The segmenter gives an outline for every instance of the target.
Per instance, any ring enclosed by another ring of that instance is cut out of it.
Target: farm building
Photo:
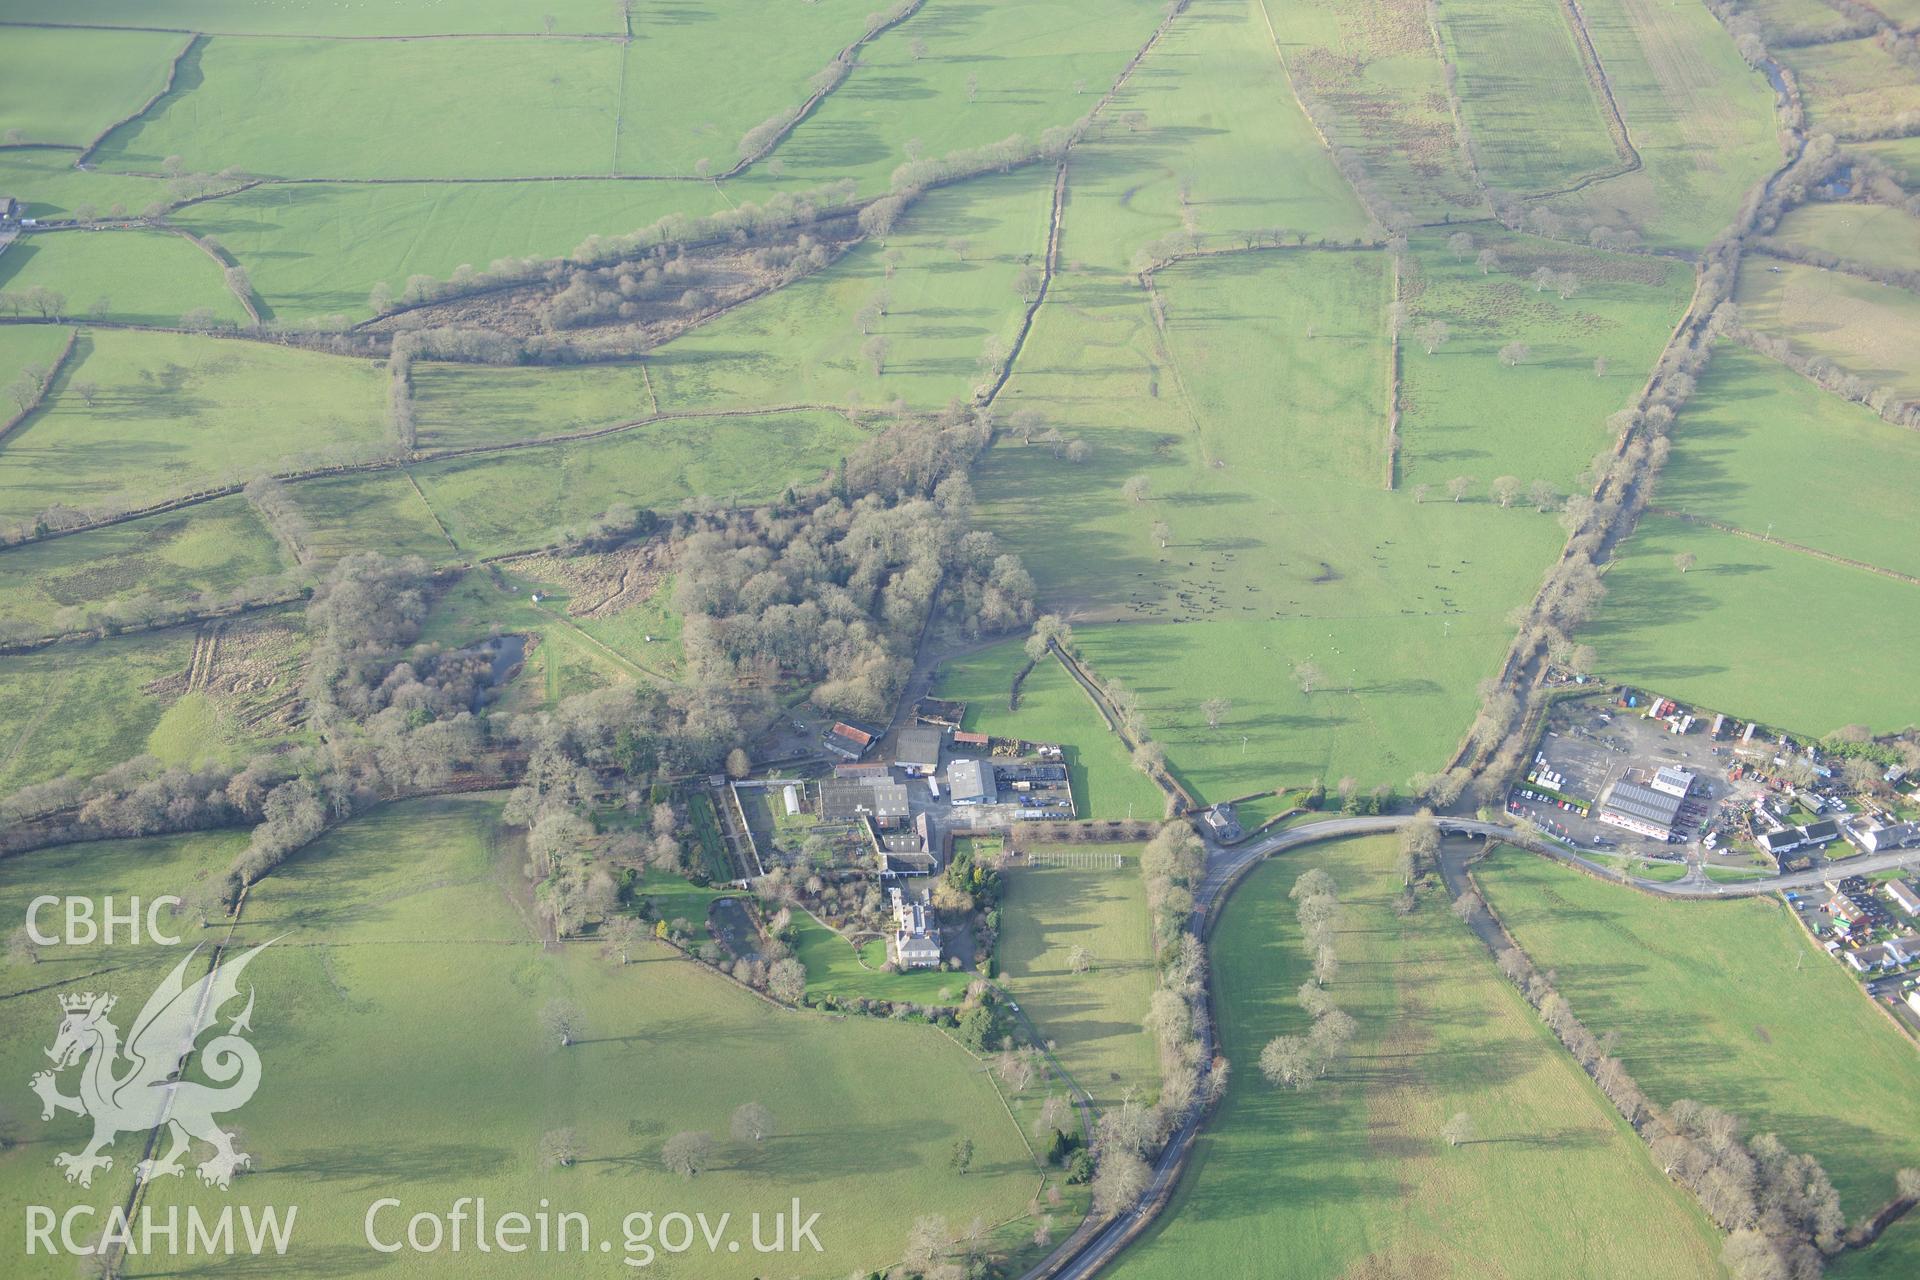
[[[1897,879],[1888,883],[1886,887],[1888,895],[1899,908],[1903,912],[1909,916],[1920,916],[1920,896],[1906,881]]]
[[[958,748],[965,748],[971,750],[987,751],[991,741],[989,735],[955,730],[953,737],[954,745]]]
[[[1680,796],[1623,780],[1614,783],[1599,808],[1598,816],[1600,821],[1653,838],[1664,840],[1669,838],[1681,804]]]
[[[835,779],[821,781],[819,815],[823,822],[851,822],[870,818],[876,827],[884,830],[904,825],[909,819],[909,803],[906,786],[894,783],[857,779]]]
[[[823,737],[823,744],[829,752],[849,760],[860,760],[872,746],[873,736],[870,732],[842,722],[835,722]]]
[[[1649,786],[1654,790],[1674,797],[1685,798],[1690,791],[1694,781],[1694,775],[1688,771],[1672,766],[1663,766],[1655,774]]]
[[[18,218],[22,207],[16,199],[9,195],[0,195],[0,222],[11,222]]]
[[[851,779],[873,781],[886,781],[890,776],[889,766],[880,762],[867,762],[865,763],[843,763],[835,765],[833,771],[835,779]]]
[[[951,760],[946,771],[951,803],[957,806],[976,806],[996,803],[998,797],[992,771],[977,760]]]
[[[933,923],[926,900],[908,897],[899,887],[889,890],[896,928],[888,939],[891,958],[903,968],[924,968],[937,966],[941,959],[940,932]]]
[[[943,737],[942,729],[929,726],[915,726],[902,729],[898,736],[894,762],[911,776],[925,776],[934,774],[938,768]]]

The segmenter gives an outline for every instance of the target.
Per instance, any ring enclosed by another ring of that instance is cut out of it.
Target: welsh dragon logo
[[[182,960],[149,997],[122,1044],[117,1027],[109,1019],[116,997],[91,993],[61,995],[62,1020],[54,1045],[45,1052],[55,1066],[32,1076],[30,1086],[43,1102],[42,1120],[51,1120],[59,1110],[93,1118],[94,1134],[81,1153],[58,1153],[54,1160],[70,1182],[89,1187],[96,1170],[111,1170],[114,1160],[101,1152],[122,1132],[145,1134],[166,1125],[171,1146],[162,1157],[142,1159],[136,1169],[141,1181],[184,1173],[182,1158],[194,1139],[213,1145],[214,1154],[196,1167],[201,1180],[226,1190],[235,1172],[251,1163],[215,1119],[216,1113],[236,1110],[252,1098],[261,1076],[258,1052],[240,1033],[249,1030],[254,996],[250,987],[246,1008],[200,1052],[200,1070],[221,1088],[176,1078],[178,1072],[224,1004],[236,996],[242,971],[269,942],[221,965],[188,987],[183,978],[199,947]],[[56,1075],[78,1064],[80,1072],[78,1097],[61,1094]]]

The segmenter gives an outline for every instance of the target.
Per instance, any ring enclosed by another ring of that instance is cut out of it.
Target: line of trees
[[[1358,1029],[1354,1018],[1338,1008],[1326,989],[1337,977],[1339,965],[1335,942],[1342,913],[1334,880],[1323,868],[1312,868],[1297,878],[1288,895],[1295,901],[1301,944],[1312,966],[1312,977],[1297,990],[1297,1001],[1313,1020],[1306,1035],[1276,1035],[1263,1048],[1258,1062],[1263,1076],[1274,1086],[1304,1091],[1314,1079],[1325,1076],[1342,1055]]]

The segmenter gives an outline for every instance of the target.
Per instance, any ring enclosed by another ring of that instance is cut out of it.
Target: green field
[[[1455,0],[1440,7],[1439,29],[1449,58],[1460,68],[1458,90],[1483,181],[1496,190],[1522,192],[1561,187],[1590,174],[1609,171],[1620,162],[1608,132],[1607,108],[1590,81],[1561,0],[1495,3],[1491,0]]]
[[[1431,896],[1408,918],[1394,915],[1393,842],[1374,840],[1316,846],[1257,869],[1225,910],[1212,945],[1223,1050],[1235,1067],[1227,1097],[1201,1137],[1171,1206],[1114,1270],[1121,1277],[1193,1276],[1619,1275],[1716,1276],[1719,1238],[1682,1190],[1665,1180],[1640,1143],[1497,971],[1480,943]],[[1332,874],[1345,912],[1338,945],[1343,967],[1329,994],[1360,1025],[1353,1046],[1328,1077],[1300,1094],[1267,1085],[1255,1065],[1262,1045],[1274,1035],[1306,1030],[1294,993],[1308,973],[1286,889],[1310,865]],[[1450,1149],[1440,1128],[1461,1110],[1471,1117],[1475,1139]]]
[[[0,445],[0,519],[28,516],[58,502],[84,510],[113,511],[139,507],[214,485],[240,483],[258,472],[378,453],[385,439],[385,371],[381,365],[250,342],[151,332],[99,330],[82,333],[68,363],[42,406]]]
[[[175,220],[199,235],[215,235],[250,272],[251,281],[276,320],[291,323],[340,315],[361,319],[370,314],[368,296],[375,283],[387,283],[397,294],[416,273],[445,280],[463,263],[482,270],[500,258],[545,257],[568,253],[590,234],[625,234],[672,213],[708,214],[727,206],[711,183],[583,181],[568,182],[271,184],[182,210]]]
[[[172,25],[193,30],[278,35],[313,33],[333,35],[410,35],[469,32],[534,34],[544,29],[539,19],[513,0],[469,0],[452,14],[440,0],[394,0],[374,8],[352,0],[303,0],[299,3],[263,4],[256,0],[166,0],[163,11]],[[149,0],[71,0],[62,10],[62,21],[80,25],[111,26],[154,23],[156,6]],[[552,16],[556,33],[618,33],[620,12],[596,0],[543,0],[543,14]],[[11,21],[45,20],[45,6],[35,0],[3,0],[0,15]]]
[[[247,40],[215,38],[200,43],[181,61],[172,92],[139,120],[112,132],[95,155],[98,165],[121,172],[157,172],[166,157],[179,155],[190,173],[233,168],[259,176],[351,178],[477,178],[595,175],[611,171],[622,45],[611,41],[477,39],[420,41]],[[328,103],[325,129],[300,128],[301,104]]]
[[[1634,226],[1651,245],[1696,251],[1725,230],[1747,192],[1780,163],[1771,89],[1762,75],[1745,65],[1725,29],[1702,4],[1668,4],[1660,0],[1582,0],[1580,8],[1643,168],[1599,183],[1552,203],[1616,226]]]
[[[1920,721],[1920,697],[1902,676],[1906,638],[1920,622],[1920,587],[1822,560],[1794,550],[1653,514],[1644,517],[1607,575],[1609,594],[1595,621],[1581,631],[1581,639],[1596,646],[1605,676],[1805,734],[1820,735],[1850,723],[1866,723],[1886,733]],[[1698,558],[1690,572],[1679,574],[1673,558],[1684,551]]]
[[[1750,254],[1742,263],[1737,297],[1746,326],[1788,340],[1803,357],[1824,356],[1872,385],[1885,387],[1900,400],[1920,400],[1920,372],[1910,355],[1920,337],[1920,295],[1848,274]]]
[[[20,377],[29,365],[37,365],[44,369],[50,369],[64,347],[70,331],[57,326],[0,326],[0,382],[11,384]],[[10,416],[18,406],[8,404],[3,412]]]
[[[10,28],[7,33],[9,72],[0,85],[0,132],[18,130],[25,141],[85,146],[117,122],[139,110],[165,84],[168,65],[186,42],[183,36],[161,32],[128,30],[83,33],[52,28]]]
[[[1018,710],[1007,710],[1012,678],[1027,662],[1020,641],[1007,641],[944,663],[935,686],[936,696],[967,702],[964,727],[970,731],[1063,745],[1076,807],[1081,818],[1156,820],[1164,813],[1165,801],[1157,787],[1133,767],[1123,743],[1106,725],[1092,701],[1055,658],[1035,666],[1022,683]]]
[[[113,1169],[97,1175],[90,1190],[67,1184],[52,1163],[55,1152],[77,1150],[86,1133],[83,1122],[68,1116],[59,1124],[42,1123],[38,1101],[25,1088],[29,1076],[49,1066],[44,1051],[53,1044],[63,1014],[56,995],[66,991],[111,989],[124,997],[115,1018],[124,1032],[146,995],[180,959],[182,952],[146,941],[128,943],[123,928],[111,946],[73,944],[41,949],[39,963],[4,969],[5,998],[0,998],[0,1066],[21,1090],[0,1121],[0,1193],[15,1204],[45,1204],[60,1212],[73,1205],[101,1206],[122,1201],[131,1189],[136,1155],[127,1151],[132,1139],[123,1135]],[[30,899],[51,892],[70,892],[102,898],[112,895],[120,912],[136,894],[144,903],[164,894],[184,895],[202,876],[220,873],[246,843],[243,834],[223,833],[190,837],[76,844],[0,860],[0,901],[9,920],[24,922]],[[13,1259],[26,1257],[25,1214],[11,1214],[0,1225],[0,1250]],[[160,913],[161,928],[198,942],[198,930]],[[41,913],[41,930],[61,932],[60,906]],[[71,1267],[46,1268],[44,1255],[30,1274],[57,1275]],[[62,1091],[74,1092],[71,1074]]]
[[[1098,130],[1071,156],[1069,205],[1061,249],[1066,261],[1127,269],[1135,252],[1173,236],[1188,235],[1203,248],[1238,247],[1250,235],[1344,241],[1368,235],[1368,218],[1295,102],[1256,0],[1197,0],[1143,62],[1102,118],[1112,120],[1143,112],[1146,121],[1140,129],[1113,125]]]
[[[1658,499],[1664,506],[1864,563],[1920,578],[1920,516],[1911,498],[1920,482],[1920,434],[1885,422],[1869,410],[1827,392],[1782,365],[1740,346],[1720,346],[1674,432],[1675,451],[1662,475]]]
[[[1119,678],[1140,695],[1150,733],[1166,745],[1177,773],[1207,800],[1345,774],[1396,785],[1445,761],[1471,717],[1471,687],[1494,666],[1509,634],[1503,615],[1530,594],[1563,536],[1550,517],[1476,501],[1415,503],[1407,492],[1386,492],[1385,255],[1286,252],[1204,259],[1157,275],[1169,327],[1163,340],[1142,292],[1111,276],[1070,272],[1041,318],[1001,406],[1034,411],[1092,444],[1092,458],[1077,466],[1004,436],[975,472],[986,521],[1024,555],[1047,608],[1074,616],[1078,642],[1101,678]],[[1217,731],[1205,727],[1199,704],[1219,696],[1235,704]],[[1295,685],[1291,670],[1310,661],[1326,674],[1309,695]],[[1145,502],[1125,501],[1120,486],[1137,473],[1151,482]],[[1153,537],[1156,521],[1168,525],[1165,549]]]
[[[323,561],[363,552],[378,552],[389,556],[418,555],[434,563],[457,559],[456,551],[404,470],[388,469],[307,480],[290,487],[294,500],[309,521],[312,531],[308,546],[313,555]]]
[[[464,1193],[529,1207],[544,1195],[596,1218],[596,1233],[618,1241],[621,1214],[648,1204],[744,1215],[799,1194],[821,1214],[822,1265],[835,1272],[883,1267],[899,1253],[913,1215],[936,1207],[957,1219],[1018,1217],[1037,1180],[1031,1158],[985,1077],[952,1041],[927,1028],[799,1015],[770,1007],[727,982],[649,945],[630,966],[611,963],[592,944],[544,950],[516,910],[517,847],[496,825],[497,801],[479,796],[387,808],[331,834],[255,889],[236,942],[279,941],[248,970],[258,994],[253,1036],[267,1070],[246,1115],[242,1138],[256,1161],[243,1186],[248,1202],[300,1204],[298,1243],[304,1257],[371,1258],[360,1233],[369,1198],[383,1193],[442,1204]],[[707,1129],[721,1140],[717,1166],[692,1182],[668,1175],[657,1160],[661,1142],[678,1129]],[[47,1126],[49,1138],[0,1155],[9,1178],[46,1180],[49,1144],[78,1137],[77,1121]],[[745,1100],[762,1101],[776,1116],[776,1137],[744,1146],[726,1138],[729,1112]],[[556,996],[576,1002],[586,1021],[577,1043],[564,1051],[541,1031],[537,1011]],[[534,1158],[541,1133],[565,1125],[578,1131],[582,1160],[572,1169],[541,1171]],[[211,1205],[228,1199],[188,1178],[154,1186],[148,1202]],[[952,1180],[944,1171],[947,1149],[963,1135],[976,1143],[972,1177]],[[697,1253],[675,1261],[676,1275],[736,1275],[726,1260]],[[80,884],[112,886],[129,873],[117,857]],[[862,1066],[884,1058],[901,1071],[877,1081]],[[107,980],[130,1001],[145,992],[141,981]],[[13,876],[27,876],[33,860],[12,859]],[[8,1037],[24,1051],[38,1039]]]
[[[559,530],[585,525],[617,503],[669,512],[691,497],[713,497],[732,504],[774,498],[788,485],[818,480],[863,434],[844,417],[826,410],[737,417],[669,419],[596,441],[544,446],[497,455],[422,464],[411,469],[433,510],[463,553],[485,556],[542,546]]]
[[[1503,851],[1479,875],[1489,900],[1539,968],[1557,970],[1559,990],[1595,1035],[1619,1031],[1619,1057],[1656,1103],[1691,1097],[1741,1115],[1750,1133],[1776,1132],[1791,1149],[1816,1155],[1831,1177],[1850,1221],[1874,1212],[1893,1194],[1893,1172],[1911,1163],[1920,1131],[1920,1099],[1911,1088],[1913,1045],[1872,1007],[1849,972],[1815,947],[1776,898],[1700,903],[1664,901],[1567,872],[1530,855]]]
[[[910,140],[926,158],[937,158],[956,150],[989,145],[1017,132],[1033,140],[1048,126],[1067,126],[1091,109],[1158,22],[1160,6],[1148,0],[1030,0],[1017,5],[925,8],[865,47],[853,72],[777,149],[784,177],[756,165],[730,192],[738,198],[761,199],[767,190],[854,178],[863,194],[883,194],[895,169],[905,161]],[[718,139],[715,168],[737,139],[737,132]],[[925,43],[925,56],[914,57],[915,41]],[[976,85],[970,101],[967,87],[970,76]]]
[[[72,772],[88,777],[144,752],[149,735],[159,723],[173,699],[145,692],[147,686],[187,672],[195,637],[189,628],[0,658],[0,795]]]
[[[254,579],[279,573],[286,565],[271,536],[241,497],[228,497],[185,511],[162,514],[0,551],[0,592],[8,601],[8,620],[55,624],[65,610],[75,611],[63,621],[80,623],[88,606],[125,602],[146,594],[168,603],[196,593],[227,593]]]
[[[1631,401],[1687,304],[1691,275],[1655,260],[1577,250],[1529,237],[1495,236],[1482,231],[1474,243],[1500,255],[1500,269],[1483,275],[1472,251],[1458,259],[1439,237],[1424,243],[1403,278],[1402,293],[1410,314],[1401,345],[1403,440],[1399,485],[1408,490],[1427,483],[1435,501],[1445,501],[1445,484],[1464,473],[1483,485],[1502,473],[1549,480],[1561,494],[1574,490],[1577,475],[1612,438],[1605,420]],[[1570,300],[1535,288],[1530,278],[1540,268],[1580,277],[1580,287]],[[1507,368],[1497,353],[1513,340],[1527,343],[1531,353],[1521,365]],[[1434,321],[1447,325],[1447,339],[1429,356],[1420,334]],[[1595,376],[1596,359],[1608,362],[1607,376]]]
[[[670,5],[635,10],[633,42],[627,46],[615,157],[617,172],[641,174],[690,174],[699,160],[706,160],[714,173],[727,170],[740,158],[737,147],[743,135],[777,113],[798,108],[809,96],[808,80],[865,31],[874,7],[863,0],[829,0],[801,5],[764,5],[751,0],[724,0],[695,8]],[[751,73],[728,78],[725,93],[715,93],[715,68],[751,69]]]
[[[987,379],[980,360],[990,339],[1005,352],[1015,335],[1025,300],[1016,290],[1024,266],[1038,263],[1045,248],[1052,184],[1047,169],[1030,168],[929,193],[884,241],[867,240],[829,268],[755,300],[650,353],[649,368],[658,399],[664,409],[889,403],[899,397],[912,407],[940,407]],[[886,311],[863,333],[857,317],[872,299],[886,296]],[[876,374],[865,349],[874,336],[886,342],[882,369]],[[888,254],[898,255],[889,275]]]
[[[64,315],[142,325],[176,326],[187,311],[207,309],[223,324],[240,326],[250,318],[223,280],[223,266],[186,238],[161,232],[116,230],[95,233],[75,232],[34,236],[0,255],[0,289],[21,293],[38,285],[57,291],[67,299]]]
[[[656,412],[644,364],[502,368],[470,365],[421,363],[412,372],[419,448],[426,450],[536,438],[599,429],[648,417]]]
[[[1882,205],[1853,203],[1813,203],[1793,209],[1781,220],[1773,238],[1850,260],[1866,262],[1909,271],[1920,271],[1920,218],[1897,208]]]
[[[1103,1109],[1118,1105],[1129,1093],[1144,1102],[1156,1095],[1158,1075],[1155,1044],[1143,1025],[1156,982],[1148,913],[1135,850],[1103,845],[1029,848],[1031,865],[1008,871],[1002,906],[1002,931],[996,955],[1001,981],[1053,1048],[1053,1055],[1066,1072]],[[1071,971],[1070,954],[1079,946],[1091,953],[1093,968],[1084,974]],[[1106,861],[1118,850],[1125,853],[1118,866],[1085,869],[1093,860]]]

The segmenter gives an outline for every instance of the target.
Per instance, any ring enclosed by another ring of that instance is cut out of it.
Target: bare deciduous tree
[[[733,1111],[730,1121],[730,1132],[737,1141],[761,1142],[773,1134],[775,1126],[773,1112],[760,1102],[753,1101],[742,1104]]]
[[[693,1178],[710,1167],[715,1145],[711,1135],[703,1131],[683,1131],[669,1138],[662,1148],[662,1162],[665,1168],[686,1178]]]

